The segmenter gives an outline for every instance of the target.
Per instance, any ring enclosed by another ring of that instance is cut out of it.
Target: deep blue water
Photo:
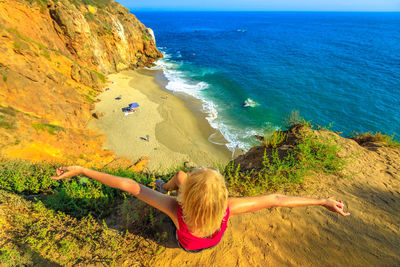
[[[352,132],[378,131],[399,136],[400,134],[400,13],[302,12],[138,12],[132,11],[143,23],[154,30],[158,46],[167,57],[158,63],[158,67],[163,69],[169,81],[167,88],[173,91],[182,91],[204,100],[204,109],[212,126],[220,129],[233,146],[248,148],[254,133],[262,133],[265,126],[283,127],[282,121],[294,110],[299,111],[300,115],[314,124],[326,126],[333,122],[333,129],[348,135]],[[242,108],[245,99],[254,100],[254,107]]]

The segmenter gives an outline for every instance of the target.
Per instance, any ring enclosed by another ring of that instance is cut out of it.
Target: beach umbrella
[[[139,106],[140,105],[136,102],[129,104],[129,108],[132,108],[130,109],[134,108],[138,108]]]

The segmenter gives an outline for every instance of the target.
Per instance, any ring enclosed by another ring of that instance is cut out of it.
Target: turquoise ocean
[[[146,26],[153,29],[159,50],[164,54],[164,58],[156,63],[155,69],[162,70],[167,81],[166,90],[188,94],[202,101],[202,108],[211,126],[219,130],[229,142],[228,146],[231,150],[236,147],[247,149],[254,143],[254,134],[263,134],[266,127],[284,128],[283,121],[296,109],[301,116],[315,125],[332,126],[332,130],[343,132],[342,136],[349,136],[353,132],[364,132],[369,131],[400,135],[400,13],[370,12],[138,12],[131,10]]]

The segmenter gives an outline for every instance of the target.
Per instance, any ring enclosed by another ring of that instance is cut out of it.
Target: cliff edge
[[[111,0],[0,0],[0,152],[3,157],[61,161],[70,160],[86,165],[91,162],[102,165],[114,159],[113,152],[106,152],[101,149],[103,137],[96,133],[90,132],[85,129],[88,120],[92,118],[90,111],[93,107],[97,95],[106,82],[104,75],[126,69],[149,66],[163,55],[156,49],[153,31],[147,28],[126,8]]]

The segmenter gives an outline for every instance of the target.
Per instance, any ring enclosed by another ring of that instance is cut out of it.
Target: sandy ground
[[[327,197],[343,200],[352,216],[344,217],[330,212],[321,207],[273,208],[248,214],[234,216],[230,218],[228,228],[220,244],[216,247],[198,254],[189,254],[176,247],[173,236],[169,238],[166,250],[155,259],[154,266],[400,266],[400,149],[394,149],[372,145],[366,148],[361,147],[352,140],[344,139],[343,156],[350,155],[354,157],[347,168],[347,178],[332,176],[322,176],[314,177],[309,190],[299,194],[304,196]]]
[[[232,156],[231,152],[223,145],[217,145],[208,141],[209,136],[216,132],[200,114],[194,114],[181,99],[161,89],[155,81],[156,71],[138,70],[134,71],[127,71],[108,76],[109,83],[98,97],[100,101],[96,104],[95,111],[105,114],[100,119],[89,121],[88,128],[100,130],[107,138],[104,148],[115,151],[116,155],[128,158],[134,162],[142,157],[147,156],[150,162],[148,168],[153,171],[163,171],[182,164],[186,161],[196,165],[216,166],[220,164],[224,166]],[[125,116],[121,109],[133,102],[138,102],[140,106],[139,110],[133,114]],[[149,141],[144,140],[149,134]],[[114,98],[121,96],[120,101]],[[218,141],[225,142],[222,139]]]

